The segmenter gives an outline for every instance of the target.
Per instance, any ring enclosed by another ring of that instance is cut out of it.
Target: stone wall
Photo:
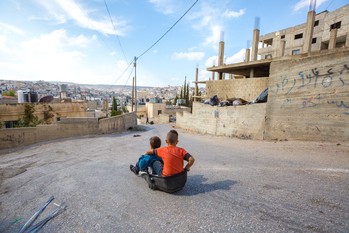
[[[264,136],[265,123],[266,105],[265,103],[259,104],[240,106],[233,106],[221,107],[204,104],[197,102],[193,102],[193,114],[185,112],[176,114],[176,126],[185,129],[205,134],[228,136],[242,138],[263,140]]]
[[[53,123],[56,123],[56,118],[71,117],[87,117],[86,110],[87,112],[87,103],[83,102],[79,103],[33,103],[35,111],[34,114],[36,116],[40,119],[44,119],[44,111],[48,111],[49,107],[53,108],[50,112],[54,116],[49,120]],[[25,108],[24,104],[20,104],[0,104],[0,121],[17,121],[19,117],[24,117],[24,112]]]
[[[264,78],[252,78],[238,79],[220,80],[206,81],[206,97],[209,98],[214,95],[218,95],[219,101],[223,101],[229,98],[235,97],[236,98],[241,98],[247,101],[255,100],[261,93],[264,90],[268,87],[268,78],[262,77]]]
[[[25,146],[40,142],[70,137],[87,135],[96,134],[100,134],[124,131],[137,125],[136,120],[136,113],[134,112],[100,120],[99,122],[97,118],[62,118],[57,124],[45,125],[39,125],[34,128],[18,128],[0,129],[0,149],[9,149],[17,147]]]
[[[324,140],[328,141],[345,140],[349,140],[349,49],[345,48],[339,48],[337,49],[320,51],[309,54],[294,56],[294,59],[282,59],[272,62],[271,66],[269,82],[269,93],[267,106],[266,133],[265,139],[269,140],[279,139],[298,140]]]

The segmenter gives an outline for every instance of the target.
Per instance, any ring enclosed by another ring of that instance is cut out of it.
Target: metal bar
[[[63,206],[64,208],[65,203],[62,203],[57,209],[50,214],[46,216],[43,220],[36,224],[25,232],[28,233],[32,233],[37,231],[43,226],[51,219],[60,213],[60,211],[64,209]]]
[[[50,198],[41,209],[32,216],[22,228],[19,232],[20,233],[24,232],[24,230],[30,226],[35,220],[44,210],[49,203],[54,199],[54,196],[51,196]]]

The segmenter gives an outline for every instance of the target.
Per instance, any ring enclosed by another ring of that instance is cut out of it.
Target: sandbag
[[[220,102],[217,96],[218,95],[215,95],[210,98],[210,103],[208,103],[212,106],[219,105]]]

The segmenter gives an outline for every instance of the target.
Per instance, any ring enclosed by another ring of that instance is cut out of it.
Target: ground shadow
[[[203,183],[209,180],[210,179],[206,178],[202,175],[190,175],[192,176],[188,176],[186,185],[183,189],[175,193],[174,194],[174,195],[185,196],[191,196],[196,195],[201,193],[205,193],[217,190],[230,190],[232,186],[238,183],[237,181],[229,180],[225,180],[212,183]]]

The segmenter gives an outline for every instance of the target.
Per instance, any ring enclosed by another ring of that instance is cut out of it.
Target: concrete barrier
[[[9,149],[34,144],[39,142],[53,140],[63,138],[78,136],[97,134],[101,134],[124,131],[137,125],[135,112],[125,114],[109,118],[98,120],[98,118],[62,118],[57,124],[45,125],[38,125],[37,127],[27,128],[18,128],[0,129],[0,149]]]

